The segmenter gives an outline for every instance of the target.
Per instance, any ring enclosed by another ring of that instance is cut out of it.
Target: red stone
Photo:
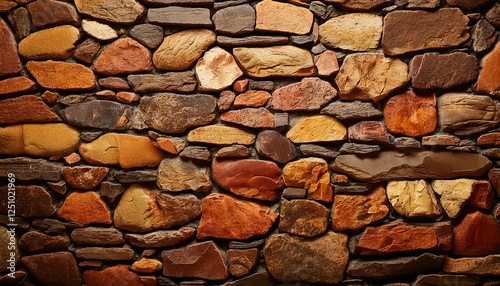
[[[234,103],[233,102],[234,107],[259,107],[264,105],[271,98],[271,94],[265,91],[257,90],[250,90],[248,91],[243,93],[239,95],[235,98]]]
[[[20,60],[17,49],[17,44],[15,39],[11,31],[8,26],[3,19],[0,19],[0,72],[0,76],[8,76],[17,74],[21,70],[22,66]]]
[[[492,253],[496,253],[500,252],[500,223],[493,217],[482,213],[478,211],[467,211],[455,225],[453,229],[453,253],[458,255],[471,256],[484,256]]]
[[[39,186],[28,186],[16,185],[15,192],[16,190],[16,215],[24,217],[49,217],[55,213],[56,209],[51,196],[45,189]],[[8,186],[0,187],[0,212],[7,214],[8,192]]]
[[[51,252],[56,251],[67,250],[70,244],[69,238],[65,236],[52,236],[48,235],[35,231],[31,231],[24,234],[19,241],[19,246],[24,250],[31,252]]]
[[[17,77],[13,78],[10,78],[3,80],[0,81],[0,95],[8,95],[25,93],[29,92],[36,91],[36,83],[31,80],[25,77]]]
[[[57,253],[37,254],[39,255],[26,256],[22,258],[22,262],[33,276],[41,283],[45,285],[74,286],[80,286],[82,283],[81,275],[76,260],[72,254],[68,252],[55,252]]]
[[[124,38],[116,41],[109,45],[101,54],[94,63],[94,72],[109,75],[132,73],[137,73],[152,70],[151,52],[148,49],[137,42],[129,38]]]
[[[316,65],[316,67],[318,71],[318,75],[327,77],[338,72],[339,71],[339,67],[337,58],[334,52],[330,51],[326,51],[321,54],[314,57],[314,61]]]
[[[112,286],[116,285],[127,286],[144,286],[144,284],[138,275],[128,270],[128,267],[123,265],[119,265],[110,267],[109,267],[101,271],[95,270],[86,270],[83,275],[84,280],[87,286]]]
[[[491,94],[496,96],[500,96],[500,42],[497,42],[494,48],[488,54],[484,56],[481,62],[482,64],[482,69],[479,76],[476,87],[476,91],[482,93],[487,94]]]
[[[105,178],[109,171],[109,168],[103,167],[75,167],[71,168],[66,166],[63,171],[63,175],[65,179],[71,187],[79,189],[83,189],[88,190],[95,188]]]
[[[388,144],[389,140],[388,135],[383,126],[381,122],[377,121],[363,121],[353,125],[349,127],[348,131],[349,135],[349,140],[352,142],[365,143],[384,144]]]
[[[7,99],[0,101],[0,125],[8,124],[27,123],[56,122],[60,122],[61,120],[57,114],[45,104],[41,98],[31,95],[26,95],[24,96]]]
[[[273,128],[275,119],[273,114],[269,110],[265,108],[247,108],[243,109],[237,110],[232,110],[222,113],[220,117],[220,120],[233,123],[252,128]]]
[[[468,205],[475,207],[479,209],[490,209],[493,205],[494,200],[494,196],[491,185],[489,181],[478,181],[473,183],[471,195],[468,200]]]
[[[85,192],[74,192],[68,196],[59,211],[58,216],[68,221],[72,221],[86,225],[90,223],[94,223],[111,224],[111,215],[109,209],[96,193],[91,191]]]

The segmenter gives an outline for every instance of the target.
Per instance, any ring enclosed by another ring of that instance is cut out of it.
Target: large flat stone
[[[57,114],[45,104],[41,98],[31,95],[26,95],[24,96],[16,97],[0,101],[0,125],[23,123],[31,123],[54,122],[60,122],[61,120]]]
[[[305,8],[286,3],[269,0],[259,2],[256,6],[256,25],[255,29],[258,31],[271,32],[277,32],[299,34],[307,34],[310,30],[313,23],[313,19],[314,17],[312,12]]]
[[[171,7],[155,8],[148,9],[147,17],[150,23],[160,24],[167,25],[172,25],[201,28],[202,27],[210,27],[213,25],[210,16],[210,9],[206,8],[195,8],[175,6],[169,6]]]
[[[16,199],[15,203],[16,207],[16,215],[26,217],[49,217],[56,212],[56,207],[53,199],[49,192],[39,186],[33,186],[17,185],[15,189],[16,195]],[[8,185],[0,188],[0,197],[1,201],[0,206],[0,211],[6,214],[8,213],[9,191]],[[17,174],[14,170],[10,171],[15,174],[17,180]]]
[[[132,24],[138,20],[145,12],[146,8],[136,0],[95,0],[91,1],[83,0],[76,0],[75,3],[76,7],[80,13],[91,16],[91,17],[114,23],[125,24]]]
[[[47,89],[58,91],[58,90],[65,91],[83,91],[94,90],[97,85],[96,77],[92,71],[83,65],[71,63],[52,61],[51,60],[44,62],[37,62],[31,61],[26,64],[27,69],[41,86]]]
[[[133,109],[131,106],[110,101],[104,100],[94,100],[92,101],[74,104],[62,110],[61,114],[65,121],[72,125],[83,127],[87,127],[103,129],[118,130],[125,130],[131,128],[133,117]]]

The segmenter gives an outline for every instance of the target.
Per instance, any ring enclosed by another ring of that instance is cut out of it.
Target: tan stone
[[[414,181],[392,181],[387,184],[387,196],[393,207],[401,215],[408,217],[422,217],[420,216],[435,218],[441,214],[435,195],[429,183],[423,180],[418,180]]]
[[[216,36],[214,32],[206,29],[188,29],[165,37],[161,45],[153,54],[153,62],[156,68],[160,70],[184,70],[190,68],[196,60],[197,61],[205,50],[216,42]]]
[[[319,76],[330,76],[335,73],[339,71],[338,61],[336,56],[334,52],[332,51],[326,51],[321,54],[314,57],[314,60],[318,73]]]
[[[209,191],[213,188],[210,181],[209,168],[199,166],[188,160],[183,159],[179,156],[175,157],[167,157],[161,162],[158,168],[158,178],[157,183],[160,189],[167,191],[176,192],[187,190],[199,191],[202,192]]]
[[[495,254],[484,257],[467,257],[455,259],[448,257],[445,258],[443,266],[443,271],[449,273],[465,274],[482,275],[500,275],[500,255]]]
[[[347,139],[347,130],[343,124],[338,120],[336,118],[324,115],[317,115],[303,118],[292,128],[288,132],[286,137],[295,143],[327,142],[332,141],[339,141]]]
[[[117,38],[118,38],[118,34],[115,29],[114,29],[108,25],[96,21],[84,19],[82,22],[82,28],[86,33],[95,38],[102,41],[106,41],[113,40]]]
[[[153,273],[158,271],[162,269],[163,268],[163,264],[162,262],[155,259],[142,258],[141,260],[137,261],[132,264],[131,269],[137,272],[146,273]]]
[[[327,202],[331,202],[333,198],[333,190],[332,185],[330,182],[330,175],[328,171],[328,164],[324,159],[311,157],[312,158],[307,158],[288,163],[283,169],[283,177],[286,187],[296,187],[307,188],[309,196],[313,199]]]
[[[243,73],[230,53],[219,47],[214,47],[205,53],[202,59],[197,62],[195,70],[199,85],[200,90],[207,91],[219,91],[232,85],[234,81],[243,75]]]
[[[26,65],[26,67],[40,85],[46,89],[68,91],[83,91],[96,89],[97,84],[96,77],[92,71],[83,65],[71,63],[51,61],[40,62],[29,61]]]
[[[296,34],[306,34],[310,31],[314,18],[313,13],[306,8],[296,6],[291,4],[268,0],[264,0],[256,5],[256,25],[255,29],[258,31],[291,33]]]
[[[253,134],[238,128],[220,125],[210,125],[208,126],[199,127],[193,130],[188,133],[188,141],[194,143],[202,143],[221,146],[236,144],[249,145],[255,143],[255,135]]]
[[[75,4],[79,12],[83,14],[92,16],[94,18],[116,23],[127,24],[133,24],[138,18],[144,14],[146,10],[145,7],[135,0],[75,0]]]
[[[0,81],[0,95],[20,94],[29,92],[36,91],[37,87],[36,88],[36,83],[29,79],[25,77],[17,77],[13,78],[8,78]]]
[[[468,179],[458,179],[454,180],[436,180],[431,183],[432,187],[437,194],[441,196],[440,201],[443,208],[450,218],[455,218],[457,217],[471,195],[474,183],[476,182],[476,180]]]
[[[18,48],[21,56],[26,59],[35,59],[39,60],[50,59],[65,59],[71,56],[75,48],[75,44],[80,38],[80,31],[75,27],[68,25],[65,25],[43,30],[33,33],[21,41]]]
[[[356,51],[364,51],[377,48],[382,34],[382,17],[374,14],[364,13],[352,13],[330,19],[319,27],[319,35],[321,43],[328,47]]]

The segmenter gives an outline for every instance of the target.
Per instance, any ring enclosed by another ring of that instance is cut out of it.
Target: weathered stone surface
[[[313,21],[314,16],[308,9],[290,4],[270,0],[266,0],[256,4],[256,24],[255,28],[257,31],[274,32],[290,33],[303,35],[308,33],[310,31]]]
[[[61,177],[62,170],[60,166],[42,159],[34,159],[23,157],[0,159],[0,178],[8,178],[8,173],[14,173],[17,181],[39,181],[37,180],[46,181],[59,181]]]
[[[63,169],[63,176],[67,183],[73,188],[89,190],[95,188],[105,178],[109,171],[109,169],[104,167],[85,167],[67,167]]]
[[[120,245],[124,243],[123,234],[119,231],[115,229],[105,228],[91,227],[86,228],[78,228],[74,230],[71,234],[71,240],[75,243],[81,245]]]
[[[419,137],[429,133],[435,130],[437,123],[436,98],[434,94],[427,94],[417,93],[414,91],[410,91],[403,94],[397,95],[391,98],[385,105],[384,114],[385,122],[388,130],[393,133],[415,137]]]
[[[353,11],[368,11],[373,10],[391,1],[387,0],[336,0],[332,0],[327,2],[332,2],[337,6],[343,9]]]
[[[214,0],[145,0],[141,2],[143,2],[152,6],[168,6],[172,5],[189,6],[210,6],[214,5]]]
[[[457,86],[468,84],[474,81],[477,77],[479,73],[479,63],[475,57],[465,53],[459,52],[449,54],[427,53],[422,55],[418,55],[413,58],[410,64],[410,75],[412,79],[412,84],[413,88],[422,89],[448,89]]]
[[[353,13],[330,19],[319,27],[319,35],[321,43],[330,48],[337,48],[356,51],[365,51],[369,49],[373,49],[378,47],[382,32],[382,17],[374,14],[364,13]]]
[[[313,60],[310,52],[304,49],[288,45],[286,46],[280,46],[260,48],[234,48],[233,53],[239,65],[248,76],[259,78],[274,76],[309,76],[314,75],[315,72]]]
[[[0,76],[10,76],[19,73],[22,67],[18,53],[16,40],[13,35],[6,22],[2,19],[0,19],[0,37],[2,40],[0,43],[0,49],[2,52],[0,55]]]
[[[496,27],[500,27],[500,5],[499,3],[495,3],[487,12],[485,16],[486,16],[486,18],[492,25]]]
[[[130,87],[127,81],[121,78],[117,77],[109,77],[105,78],[100,78],[99,80],[99,84],[101,87],[113,90],[126,90],[130,88]]]
[[[28,186],[16,185],[15,191],[16,193],[16,215],[26,217],[48,217],[55,213],[56,211],[55,205],[51,196],[45,189],[39,186]],[[0,188],[0,196],[1,200],[0,205],[0,212],[7,214],[8,212],[8,185]],[[16,175],[16,179],[18,179],[17,173],[13,173]],[[11,170],[11,172],[15,172],[15,170]]]
[[[224,111],[230,108],[232,105],[235,99],[236,95],[233,91],[227,90],[225,90],[221,92],[219,98],[217,102],[218,109],[221,111]]]
[[[283,178],[287,187],[296,187],[307,188],[309,196],[313,199],[327,202],[331,202],[333,198],[333,189],[330,180],[330,175],[328,171],[328,164],[324,159],[311,157],[288,163],[283,169]]]
[[[109,267],[101,271],[92,269],[86,270],[83,275],[83,278],[87,286],[101,286],[106,285],[108,286],[116,284],[135,286],[144,286],[144,284],[139,276],[133,272],[129,271],[127,266],[121,265]]]
[[[179,154],[186,146],[187,142],[183,139],[176,137],[160,137],[162,138],[157,138],[156,140],[160,148],[165,151],[172,154]]]
[[[95,56],[99,50],[101,46],[97,41],[91,38],[88,38],[82,43],[77,47],[73,55],[76,60],[89,64],[92,63],[93,60]]]
[[[24,38],[28,36],[32,31],[33,27],[31,19],[30,14],[26,8],[21,7],[16,9],[9,12],[7,16],[11,27],[15,34],[20,38]]]
[[[197,62],[195,69],[197,78],[199,83],[199,87],[201,90],[212,91],[219,91],[232,85],[234,81],[243,75],[243,73],[230,53],[219,47],[215,47],[204,53],[206,54]]]
[[[371,188],[366,194],[354,195],[336,195],[334,201],[332,220],[332,228],[336,231],[342,231],[350,229],[355,230],[363,228],[371,223],[385,218],[389,212],[389,210],[384,188],[378,185]]]
[[[31,61],[26,64],[26,67],[40,85],[46,89],[62,91],[80,91],[95,90],[97,83],[96,78],[93,72],[85,66],[78,64],[62,62],[50,61],[38,62]]]
[[[231,47],[252,46],[268,46],[288,44],[288,37],[282,36],[256,36],[240,37],[236,38],[225,36],[219,35],[221,36],[217,36],[217,43],[221,46]]]
[[[376,102],[382,100],[394,91],[402,87],[408,82],[410,78],[408,74],[408,66],[399,59],[387,58],[382,54],[374,53],[359,53],[349,55],[345,58],[340,70],[335,79],[336,84],[339,88],[341,100],[372,100]]]
[[[500,45],[498,42],[493,49],[487,54],[483,58],[481,62],[482,68],[481,72],[478,79],[476,87],[476,91],[487,94],[491,94],[496,96],[500,95],[500,76],[498,75],[500,70],[498,66],[500,62]]]
[[[457,6],[461,8],[465,11],[469,11],[474,10],[476,9],[492,2],[491,0],[446,0],[449,5],[452,6]]]
[[[286,281],[297,280],[312,283],[328,283],[335,284],[342,281],[348,260],[349,253],[346,246],[347,242],[347,235],[333,232],[329,232],[324,235],[314,239],[294,237],[287,234],[279,234],[271,236],[268,240],[264,249],[264,255],[267,268],[270,274],[278,281]]]
[[[419,286],[430,285],[437,286],[454,285],[473,286],[480,285],[481,281],[478,277],[465,275],[460,275],[438,274],[429,274],[425,275],[419,275],[412,285]]]
[[[175,249],[161,252],[164,263],[163,274],[170,277],[193,277],[211,280],[222,280],[227,278],[229,274],[227,264],[227,258],[213,241],[202,242],[204,243],[193,244],[179,249]]]
[[[357,119],[363,119],[378,118],[383,116],[383,113],[371,103],[367,102],[362,102],[358,101],[350,102],[336,101],[329,104],[321,110],[321,114],[329,115],[342,120]]]
[[[338,62],[337,58],[334,52],[330,51],[326,51],[318,55],[315,56],[314,59],[315,64],[318,71],[318,75],[321,76],[327,77],[333,75],[333,74],[338,72],[339,69]]]
[[[127,77],[128,81],[133,89],[137,92],[145,92],[168,91],[191,92],[195,90],[196,85],[196,81],[193,72],[188,71],[186,72],[174,72],[157,75],[149,74],[142,74],[130,75]]]
[[[103,20],[108,22],[124,24],[132,24],[138,20],[145,12],[145,7],[135,0],[114,0],[110,1],[106,0],[98,0],[92,1],[80,0],[76,0],[75,4],[79,12],[83,14],[88,15],[94,18]]]
[[[180,157],[187,159],[193,159],[201,161],[210,162],[212,158],[211,159],[211,154],[208,148],[200,146],[188,146],[180,153]]]
[[[188,133],[188,141],[194,143],[201,143],[222,146],[235,144],[250,145],[254,143],[255,139],[255,135],[253,134],[238,128],[220,125],[211,125],[207,126],[199,127],[193,130]]]
[[[134,26],[129,33],[131,37],[147,47],[152,49],[156,49],[162,43],[163,37],[163,28],[159,26],[150,24],[142,24]]]
[[[281,178],[281,172],[278,166],[273,162],[261,160],[221,160],[215,159],[212,164],[212,176],[214,181],[222,188],[228,190],[237,195],[249,198],[267,201],[274,201],[280,199],[281,191],[283,187],[283,182]]]
[[[458,255],[469,256],[482,256],[500,252],[500,224],[494,217],[484,214],[479,211],[467,211],[456,223],[453,229],[453,253]]]
[[[272,284],[271,278],[267,272],[265,271],[262,271],[255,273],[244,278],[223,284],[223,286],[241,286],[248,285],[252,286],[263,285],[268,285]],[[227,1],[226,2],[222,2],[222,3],[226,3]]]
[[[58,251],[67,250],[70,244],[69,238],[64,236],[51,236],[35,231],[31,231],[24,234],[19,241],[19,247],[26,251],[31,252],[51,252]]]
[[[329,210],[322,205],[316,202],[308,200],[291,200],[293,201],[282,200],[281,203],[279,228],[280,232],[287,232],[291,234],[308,237],[313,237],[324,233],[327,229]]]
[[[89,191],[85,192],[74,192],[69,195],[64,202],[64,203],[58,212],[57,216],[68,221],[72,221],[86,225],[92,223],[112,224],[111,213],[104,201],[93,191]]]
[[[121,261],[132,260],[134,256],[134,252],[131,248],[107,247],[86,247],[84,248],[80,248],[75,250],[75,254],[79,259],[96,260],[117,261]]]
[[[500,195],[500,169],[494,168],[488,172],[488,180],[490,181],[494,188],[498,195],[499,193]]]
[[[216,40],[215,33],[212,31],[204,29],[188,29],[165,37],[162,43],[153,55],[153,62],[156,68],[162,70],[185,70],[192,66],[194,62],[198,60],[208,47],[214,44]]]
[[[0,125],[23,123],[29,123],[56,122],[60,122],[61,120],[57,114],[45,104],[41,98],[31,95],[27,95],[23,96],[2,100],[0,102]]]
[[[252,128],[273,128],[275,119],[273,114],[269,110],[265,108],[247,108],[243,109],[237,110],[232,110],[222,113],[220,117],[221,120]]]
[[[472,45],[473,49],[476,53],[480,53],[486,51],[491,48],[497,38],[496,31],[494,27],[485,19],[482,19],[477,22],[472,31]]]
[[[336,119],[336,118],[324,115],[316,115],[303,118],[287,132],[286,137],[295,143],[309,143],[318,142],[341,141],[347,139],[347,130],[341,122]]]
[[[353,155],[341,155],[336,158],[335,163],[331,170],[349,174],[352,179],[367,182],[378,182],[386,180],[401,179],[423,179],[427,178],[444,179],[450,179],[460,177],[477,177],[485,174],[492,164],[487,158],[481,155],[477,154],[461,152],[439,151],[423,151],[407,154],[396,151],[382,151],[377,156],[365,157]]]
[[[482,275],[500,275],[500,255],[490,255],[483,257],[467,257],[455,259],[448,257],[445,258],[443,268],[444,272],[451,273],[465,274]]]
[[[77,286],[82,284],[81,276],[76,259],[74,257],[70,252],[56,252],[54,253],[40,254],[29,256],[25,256],[22,258],[22,262],[33,276],[40,282],[46,285]]]
[[[241,250],[239,249],[230,249],[227,253],[228,257],[229,269],[230,273],[235,276],[242,276],[250,273],[254,266],[257,264],[259,256],[259,248],[252,248],[250,249]]]
[[[307,194],[307,189],[301,188],[296,188],[292,187],[290,188],[285,188],[283,192],[283,197],[289,199],[301,199],[306,198]]]
[[[440,6],[441,2],[440,0],[396,0],[395,3],[398,6],[413,9],[431,9],[436,8]]]
[[[139,106],[145,122],[150,127],[165,133],[183,133],[188,129],[194,127],[207,124],[211,122],[215,119],[216,99],[212,96],[203,94],[191,95],[184,95],[169,93],[158,93],[151,97],[147,96],[143,97]]]
[[[94,101],[85,102],[71,105],[62,110],[61,114],[65,121],[72,125],[83,127],[87,127],[103,129],[120,130],[125,130],[131,127],[133,119],[133,108],[127,105],[105,100],[92,100]]]
[[[344,143],[340,149],[339,151],[341,155],[342,154],[350,153],[357,154],[368,154],[381,151],[380,150],[380,146],[376,145],[363,144],[351,143]]]
[[[31,16],[32,21],[34,26],[39,29],[63,24],[76,25],[80,25],[80,17],[75,7],[68,3],[60,1],[48,0],[39,0],[34,2],[27,5],[27,8]]]
[[[478,141],[477,139],[477,144],[481,146],[500,146],[500,133],[496,132],[492,133],[490,133],[479,136]]]
[[[472,188],[472,192],[467,203],[469,207],[470,206],[474,207],[478,209],[485,209],[483,210],[489,209],[493,206],[494,198],[492,187],[489,181],[478,181],[473,184]]]
[[[349,127],[348,131],[349,135],[349,140],[352,142],[366,143],[383,144],[389,144],[389,138],[387,133],[380,121],[361,121]]]
[[[162,269],[163,267],[163,263],[155,259],[152,259],[144,258],[144,256],[141,260],[137,261],[132,264],[131,269],[137,272],[144,273],[153,273]]]
[[[272,96],[270,107],[275,110],[286,111],[311,110],[318,110],[327,103],[337,96],[337,92],[329,83],[318,78],[305,78],[300,82],[286,86],[275,91]]]
[[[165,230],[152,232],[145,234],[125,234],[125,239],[130,243],[136,246],[144,248],[157,248],[170,246],[178,244],[184,241],[189,239],[195,235],[196,229],[189,227],[183,227],[178,230]]]
[[[387,195],[389,200],[396,211],[401,215],[407,217],[426,217],[435,218],[441,214],[434,192],[429,183],[423,180],[418,180],[414,181],[392,181],[387,184]]]
[[[65,25],[43,30],[33,33],[22,40],[19,44],[19,53],[23,58],[28,59],[44,60],[45,59],[65,59],[71,56],[75,48],[75,44],[80,38],[80,31],[75,27],[68,25]]]
[[[115,200],[122,194],[124,190],[122,185],[120,184],[113,183],[107,182],[103,182],[102,184],[101,182],[100,190],[101,196],[107,198],[109,202],[114,203]]]
[[[210,180],[209,169],[206,167],[201,167],[189,160],[183,159],[178,156],[174,157],[168,157],[162,160],[158,168],[158,178],[157,183],[159,188],[165,191],[178,192],[186,190],[191,190],[201,192],[211,191],[212,187]]]
[[[89,35],[101,41],[108,41],[113,40],[118,38],[118,34],[117,31],[110,26],[96,21],[84,19],[82,22],[82,29]]]
[[[449,217],[456,218],[464,207],[471,194],[473,190],[473,186],[477,181],[470,179],[458,179],[456,180],[436,180],[432,182],[432,186],[435,192],[441,196],[440,202],[444,210],[445,210]]]
[[[157,179],[158,175],[156,170],[137,170],[135,171],[117,171],[113,172],[114,176],[115,179],[119,182],[123,184],[138,183],[153,183],[157,181]]]
[[[117,40],[108,46],[100,55],[96,60],[94,64],[94,72],[109,75],[144,72],[152,70],[151,52],[145,47],[134,40],[129,38],[125,38]]]
[[[79,150],[80,154],[85,161],[92,164],[101,165],[118,165],[125,169],[137,167],[155,167],[159,164],[163,157],[163,152],[154,146],[153,141],[146,137],[126,134],[108,133],[89,143],[85,143],[81,144]]]
[[[278,132],[271,130],[264,130],[259,133],[256,140],[255,147],[260,155],[267,158],[271,159],[280,163],[285,163],[295,158],[297,154],[294,144],[289,140]]]
[[[456,136],[450,135],[446,135],[442,134],[442,135],[437,134],[437,135],[426,136],[422,137],[422,145],[425,146],[458,146],[460,143],[460,138]]]
[[[215,25],[215,30],[220,33],[224,34],[235,35],[245,34],[253,32],[255,26],[256,20],[255,11],[249,4],[243,4],[245,5],[240,5],[226,8],[219,10],[213,15],[212,19]]]
[[[201,27],[210,27],[213,25],[210,16],[210,9],[206,8],[196,8],[173,6],[168,7],[160,8],[154,8],[148,9],[147,17],[150,23],[166,25],[170,25],[192,27],[200,28]]]
[[[334,158],[339,155],[339,152],[331,149],[331,148],[324,147],[319,145],[311,144],[301,144],[299,148],[303,156],[313,156],[330,158]]]

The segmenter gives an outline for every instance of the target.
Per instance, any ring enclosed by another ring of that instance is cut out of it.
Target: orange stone
[[[336,73],[339,71],[338,61],[336,56],[334,52],[330,51],[326,51],[321,54],[314,57],[314,62],[315,62],[319,77],[320,76],[324,76],[326,77]]]
[[[144,72],[152,70],[151,52],[148,49],[137,42],[129,38],[124,38],[116,41],[109,45],[101,54],[94,63],[94,72],[109,75]]]
[[[141,98],[142,97],[138,94],[133,92],[127,92],[121,91],[116,94],[116,99],[120,101],[121,102],[129,104],[135,102],[139,101]]]
[[[233,87],[236,92],[243,92],[247,90],[248,89],[249,81],[250,80],[247,79],[243,80],[239,80],[235,82]]]
[[[415,137],[420,137],[434,131],[437,124],[436,99],[434,94],[418,94],[413,91],[410,91],[403,94],[397,95],[391,98],[387,103],[384,110],[385,122],[387,127],[390,132]]]
[[[494,253],[500,252],[500,223],[494,217],[484,214],[479,211],[467,211],[456,223],[453,229],[453,253],[458,255],[469,256],[483,256]]]
[[[480,146],[500,146],[500,133],[496,132],[497,133],[491,133],[482,135],[478,138],[477,143]]]
[[[60,95],[56,92],[46,91],[42,94],[42,100],[43,98],[44,102],[50,106],[52,106],[56,104],[57,103],[57,99],[59,96]]]
[[[0,101],[0,125],[5,124],[30,123],[53,122],[60,122],[61,120],[54,111],[47,106],[41,98],[31,95],[26,95],[24,96],[11,98]]]
[[[262,106],[271,98],[271,94],[265,91],[257,90],[250,90],[248,91],[243,93],[237,96],[234,101],[233,106],[236,107],[258,107]]]
[[[94,188],[99,185],[109,172],[109,168],[103,167],[99,167],[87,166],[89,167],[81,166],[76,167],[67,167],[63,169],[63,176],[68,184],[73,188],[89,190]]]
[[[85,192],[74,192],[67,197],[63,205],[60,209],[57,216],[68,221],[72,221],[86,225],[91,223],[112,224],[110,211],[106,205],[95,192],[89,191]]]
[[[44,88],[53,90],[70,91],[83,91],[96,89],[97,84],[96,77],[92,71],[83,65],[71,63],[53,61],[49,60],[44,62],[37,62],[31,61],[26,64],[26,67],[30,73],[34,76],[37,82]]]
[[[114,91],[108,90],[102,90],[100,91],[95,93],[96,97],[100,99],[105,99],[112,100],[116,99],[116,93]]]
[[[16,77],[14,78],[10,78],[3,80],[0,81],[0,95],[6,95],[26,93],[29,92],[36,91],[36,83],[31,80],[25,77]]]
[[[494,196],[493,191],[491,185],[489,181],[477,181],[473,183],[471,195],[468,200],[468,205],[475,207],[479,209],[489,209],[493,206],[494,200]]]
[[[64,157],[64,161],[65,160],[67,164],[73,164],[77,163],[81,161],[81,159],[80,155],[76,153],[73,153],[69,155]]]
[[[344,175],[335,175],[333,179],[333,183],[348,183],[348,177]]]
[[[139,286],[144,286],[144,284],[138,275],[130,271],[127,266],[121,265],[109,267],[101,271],[90,269],[92,270],[86,270],[83,275],[84,280],[87,286],[99,286],[116,285]]]
[[[223,121],[229,122],[252,128],[273,128],[275,119],[273,114],[267,109],[262,107],[260,108],[248,108],[237,110],[232,110],[225,112],[221,114],[220,119]]]
[[[491,94],[496,96],[500,96],[500,40],[495,46],[488,54],[483,57],[482,62],[482,69],[479,76],[476,88],[476,91],[482,93],[487,94]]]

